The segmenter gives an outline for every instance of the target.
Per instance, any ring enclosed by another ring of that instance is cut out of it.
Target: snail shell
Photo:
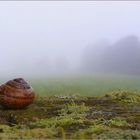
[[[35,94],[32,88],[25,80],[21,78],[19,78],[11,80],[0,86],[0,104],[5,107],[8,108],[14,109],[18,109],[23,108],[31,104],[32,103],[35,96]]]

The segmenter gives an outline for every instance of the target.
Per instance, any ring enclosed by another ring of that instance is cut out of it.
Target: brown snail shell
[[[21,78],[19,78],[11,80],[0,86],[0,105],[5,106],[3,107],[14,109],[18,109],[23,108],[31,104],[32,103],[35,96],[35,94],[32,88],[25,80]]]

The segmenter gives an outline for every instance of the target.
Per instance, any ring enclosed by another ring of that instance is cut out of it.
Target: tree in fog
[[[90,45],[86,47],[82,56],[82,61],[81,68],[83,72],[87,72],[92,73],[92,72],[97,73],[102,71],[102,64],[103,58],[102,58],[104,55],[104,51],[108,48],[109,44],[107,41],[102,41],[98,42],[92,45]]]
[[[121,39],[113,45],[112,45],[110,49],[105,52],[104,57],[105,58],[102,64],[105,70],[105,71],[113,73],[128,74],[139,74],[140,72],[140,43],[137,37],[135,36],[128,36],[126,37]]]
[[[86,70],[92,72],[96,71],[101,72],[111,73],[122,74],[140,74],[140,43],[137,37],[132,35],[121,39],[117,42],[114,44],[107,47],[103,49],[99,50],[88,49],[88,51],[83,54],[87,57],[84,57],[83,65]],[[99,54],[101,55],[96,56],[95,54]],[[96,50],[96,53],[95,52]]]

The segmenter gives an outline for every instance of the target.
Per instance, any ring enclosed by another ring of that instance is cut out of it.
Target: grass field
[[[67,96],[36,97],[35,101],[31,105],[26,108],[17,110],[13,109],[0,108],[0,139],[45,139],[90,139],[108,139],[112,140],[117,139],[125,139],[129,140],[140,139],[140,95],[138,95],[134,92],[122,91],[116,91],[110,94],[107,94],[101,97],[88,97],[72,96],[68,98],[63,98]]]
[[[87,76],[73,76],[75,75],[71,76],[53,77],[54,78],[49,77],[38,79],[33,79],[29,81],[32,85],[38,95],[44,96],[59,95],[63,95],[76,94],[84,96],[101,96],[109,92],[119,90],[139,91],[140,91],[140,76],[133,76],[113,75]]]
[[[22,109],[11,109],[5,108],[1,106],[0,111],[0,139],[113,139],[140,139],[140,87],[139,85],[140,81],[140,77],[136,76],[116,76],[110,75],[102,76],[80,76],[47,77],[42,78],[38,79],[30,79],[29,82],[33,87],[37,95],[35,98],[33,103],[27,107]],[[52,96],[57,95],[59,96]]]

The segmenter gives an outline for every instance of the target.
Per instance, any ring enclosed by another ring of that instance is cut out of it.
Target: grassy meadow
[[[109,92],[115,91],[118,90],[138,91],[140,91],[140,76],[133,76],[115,75],[97,75],[95,76],[91,75],[81,76],[77,76],[71,75],[73,76],[52,77],[48,77],[39,79],[34,79],[30,80],[30,82],[38,95],[43,96],[63,95],[69,95],[74,94],[84,96],[101,96]]]
[[[113,139],[126,139],[130,140],[136,139],[140,139],[140,88],[139,84],[140,82],[140,78],[136,76],[113,76],[84,76],[50,77],[46,77],[39,79],[30,79],[29,81],[35,91],[37,95],[33,103],[27,107],[22,109],[10,109],[2,107],[0,109],[0,139]]]

